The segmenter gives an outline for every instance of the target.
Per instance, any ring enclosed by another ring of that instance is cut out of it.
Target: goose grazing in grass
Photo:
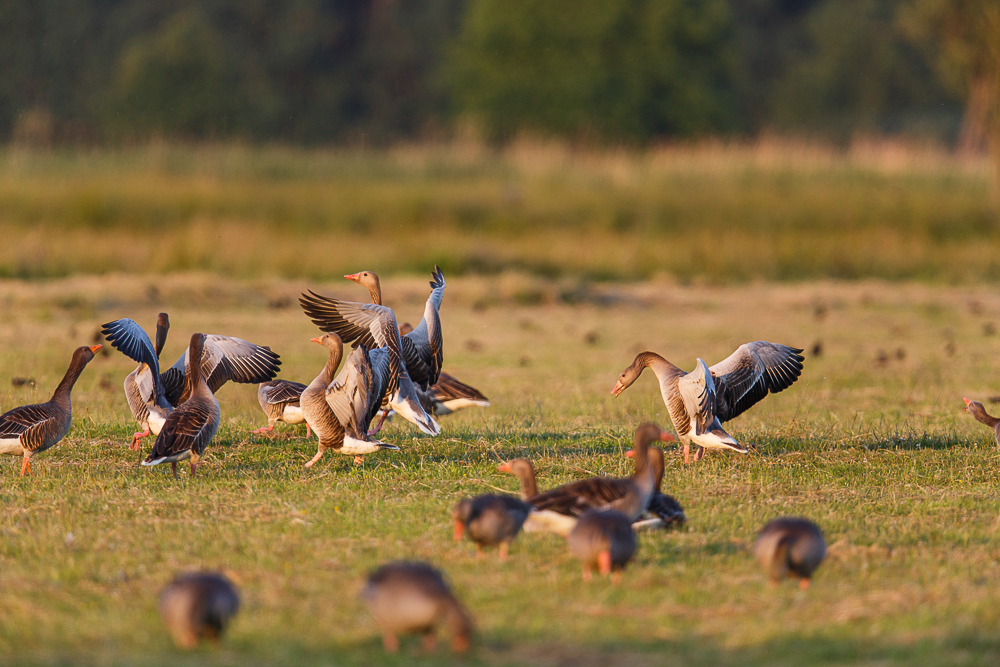
[[[159,612],[176,645],[182,648],[194,648],[203,640],[218,641],[239,608],[239,596],[233,584],[222,574],[205,572],[188,574],[177,577],[162,590],[159,599]]]
[[[757,560],[768,573],[772,585],[776,585],[787,576],[800,578],[800,588],[804,590],[809,586],[812,575],[826,555],[826,545],[819,527],[811,521],[798,517],[781,517],[768,522],[757,536],[753,549]]]
[[[191,338],[188,350],[189,383],[188,398],[169,414],[164,422],[151,452],[143,462],[143,466],[154,466],[170,461],[173,476],[177,480],[177,462],[190,459],[190,472],[193,477],[201,457],[217,431],[220,421],[220,410],[218,402],[202,375],[202,358],[205,353],[206,334],[194,333]]]
[[[530,504],[509,495],[485,494],[460,501],[453,509],[454,537],[456,541],[461,539],[463,532],[467,532],[470,539],[476,544],[477,557],[481,557],[485,546],[499,546],[499,559],[504,562],[507,558],[510,544],[516,537],[532,509]]]
[[[131,450],[138,450],[142,439],[150,435],[159,435],[165,420],[177,405],[186,401],[190,394],[188,354],[187,349],[172,367],[161,373],[159,369],[159,358],[169,330],[169,321],[167,313],[160,313],[157,320],[154,344],[143,329],[131,319],[123,318],[103,325],[102,333],[112,346],[140,365],[126,377],[124,385],[126,397],[132,414],[143,430],[134,434],[130,446]],[[248,383],[262,383],[274,378],[281,363],[278,355],[265,346],[258,346],[243,339],[207,333],[205,341],[205,352],[201,358],[201,375],[213,393],[227,382]]]
[[[367,429],[373,417],[378,411],[391,380],[392,370],[388,352],[383,349],[369,351],[362,347],[355,348],[349,355],[340,373],[334,377],[343,355],[343,343],[336,334],[327,334],[310,340],[326,347],[330,352],[326,365],[308,387],[302,392],[300,400],[304,416],[319,439],[318,453],[305,465],[311,468],[329,448],[341,454],[355,455],[355,463],[363,462],[362,456],[386,449],[399,450],[396,446],[372,439]]]
[[[311,437],[311,429],[303,414],[300,404],[300,396],[307,386],[301,383],[280,379],[275,379],[270,381],[260,383],[258,389],[258,401],[268,421],[268,426],[250,431],[255,434],[264,433],[272,433],[276,422],[280,421],[292,425],[306,423],[306,438]]]
[[[71,391],[81,373],[102,346],[94,345],[78,347],[74,352],[68,369],[48,402],[18,407],[0,415],[0,453],[22,456],[21,477],[31,473],[31,460],[34,455],[51,447],[60,441],[69,431],[72,421]]]
[[[654,474],[654,491],[646,508],[646,513],[654,518],[635,521],[633,525],[633,529],[642,529],[658,527],[671,527],[683,525],[686,521],[686,516],[682,507],[677,500],[661,491],[662,481],[665,469],[663,452],[658,447],[649,447],[648,452],[649,464]],[[628,450],[625,455],[631,458],[635,455],[634,450]]]
[[[611,575],[614,583],[620,582],[620,572],[633,556],[637,546],[637,540],[632,528],[632,520],[621,512],[608,508],[589,510],[582,515],[567,537],[570,552],[581,561],[583,577],[584,581],[590,581],[592,577],[591,569],[596,566],[602,575]]]
[[[399,634],[422,634],[424,649],[431,650],[436,646],[436,628],[442,624],[450,630],[452,637],[451,645],[454,651],[463,652],[468,649],[473,629],[472,617],[450,590],[440,572],[425,563],[415,562],[397,562],[384,565],[370,573],[361,596],[380,629],[385,649],[390,652],[399,651]]]
[[[748,451],[722,428],[722,423],[738,416],[771,393],[777,393],[791,386],[802,372],[804,357],[800,354],[803,350],[764,341],[758,341],[742,345],[726,359],[710,368],[700,357],[693,372],[687,373],[657,354],[649,351],[638,354],[632,364],[621,373],[611,394],[617,397],[636,380],[645,368],[651,368],[658,380],[661,393],[677,433],[683,444],[685,463],[689,462],[690,444],[698,445],[695,460],[701,460],[706,448],[728,449],[742,453]]]
[[[993,429],[995,438],[999,449],[1000,449],[1000,418],[994,417],[986,412],[984,405],[982,403],[965,398],[962,398],[966,406],[965,410],[977,420]]]
[[[345,343],[352,342],[373,352],[384,347],[389,370],[388,382],[383,403],[427,434],[436,435],[440,432],[440,427],[421,405],[417,388],[409,375],[409,364],[412,359],[418,372],[425,376],[429,371],[414,343],[403,344],[393,311],[385,306],[342,301],[321,296],[311,291],[300,296],[300,303],[304,311],[322,331],[335,334]],[[432,293],[431,301],[439,303],[444,286],[442,282],[436,296]],[[440,350],[431,351],[430,361],[439,358]],[[436,323],[436,310],[429,307]],[[373,434],[382,426],[380,421]],[[424,327],[425,335],[429,328]]]
[[[595,477],[564,485],[545,492],[530,495],[526,499],[534,508],[525,525],[525,531],[547,530],[565,536],[569,534],[580,516],[589,509],[606,507],[619,510],[633,521],[638,518],[647,507],[654,491],[654,476],[648,460],[649,443],[657,440],[666,441],[673,440],[673,436],[652,423],[644,423],[635,430],[633,444],[635,464],[635,474],[626,478]],[[534,473],[530,465],[519,464],[507,467],[501,466],[500,470],[512,472],[521,479],[523,492],[529,491],[534,485]]]

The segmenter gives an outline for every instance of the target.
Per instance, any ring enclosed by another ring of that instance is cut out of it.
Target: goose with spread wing
[[[318,295],[310,290],[308,294],[301,295],[300,304],[305,312],[322,331],[335,334],[345,343],[353,342],[355,346],[361,346],[373,351],[384,348],[389,370],[389,376],[385,394],[384,404],[428,434],[437,435],[440,431],[439,425],[423,408],[420,402],[417,388],[409,375],[408,361],[404,360],[404,347],[393,311],[385,306],[344,301]]]
[[[728,449],[742,453],[748,451],[722,428],[722,423],[738,416],[771,393],[777,393],[791,386],[801,374],[804,360],[800,349],[764,341],[743,344],[725,360],[711,367],[699,358],[694,371],[685,372],[657,354],[649,351],[638,354],[632,364],[621,373],[611,394],[617,396],[634,382],[646,367],[651,368],[658,380],[662,396],[674,426],[683,444],[685,462],[688,462],[691,442],[699,447],[694,459],[700,460],[706,448]]]
[[[67,371],[48,402],[17,407],[0,416],[0,453],[22,456],[21,476],[31,473],[31,460],[34,455],[51,447],[60,441],[69,431],[72,421],[71,391],[83,370],[102,346],[81,346],[75,350]]]
[[[302,412],[300,398],[307,385],[300,383],[282,379],[276,379],[260,383],[258,389],[258,401],[268,421],[268,426],[251,431],[251,433],[273,433],[274,424],[279,421],[292,425],[306,423],[306,438],[311,437],[311,429]]]
[[[142,439],[150,435],[158,436],[165,421],[174,408],[190,396],[190,388],[187,383],[189,368],[187,360],[189,350],[185,351],[173,366],[161,374],[158,360],[170,328],[167,313],[160,313],[157,320],[154,345],[143,329],[131,319],[123,318],[103,325],[102,333],[111,345],[140,365],[126,377],[124,385],[126,397],[133,416],[144,430],[134,434],[130,447],[138,451]],[[274,379],[281,362],[278,355],[265,346],[259,346],[239,338],[206,333],[201,361],[201,375],[212,393],[229,381],[244,383],[259,383]]]

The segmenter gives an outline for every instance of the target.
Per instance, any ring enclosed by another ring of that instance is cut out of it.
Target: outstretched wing
[[[141,397],[146,401],[150,400],[155,390],[156,396],[163,395],[164,388],[159,375],[158,356],[148,335],[136,322],[128,318],[123,318],[118,320],[104,324],[101,332],[112,346],[137,363],[144,364],[150,369],[150,373],[143,372],[137,373],[136,378]]]
[[[443,363],[443,340],[439,314],[445,287],[445,282],[440,268],[436,266],[430,284],[432,290],[425,304],[425,309],[423,318],[417,327],[403,337],[403,354],[410,377],[420,388],[426,391],[438,381]]]
[[[800,353],[804,350],[764,341],[742,344],[735,352],[726,359],[709,369],[715,380],[717,391],[715,415],[722,422],[735,418],[771,393],[780,392],[792,385],[802,373],[804,357]]]
[[[260,346],[240,338],[211,334],[207,334],[201,360],[201,369],[207,385],[213,393],[227,382],[248,383],[255,384],[272,380],[277,374],[281,363],[278,355],[266,346]],[[188,349],[181,356],[171,368],[187,376],[189,371],[187,363]],[[185,382],[184,390],[178,400],[179,404],[185,401],[190,392]]]
[[[302,393],[306,388],[306,385],[297,382],[280,379],[276,379],[267,383],[267,390],[264,396],[265,402],[272,404],[290,403],[299,401]]]

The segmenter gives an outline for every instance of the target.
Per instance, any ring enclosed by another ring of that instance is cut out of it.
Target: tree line
[[[467,126],[496,141],[524,132],[574,140],[639,144],[666,139],[772,131],[844,138],[860,133],[891,134],[983,144],[998,136],[997,103],[1000,93],[1000,8],[994,0],[497,0],[159,0],[3,0],[0,15],[0,139],[33,142],[100,142],[165,137],[200,139],[238,138],[257,141],[382,143],[446,137]]]

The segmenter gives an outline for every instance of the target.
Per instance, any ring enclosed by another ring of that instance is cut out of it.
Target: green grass
[[[443,435],[431,439],[398,422],[385,435],[403,451],[368,457],[363,467],[330,453],[310,470],[302,466],[316,450],[300,428],[286,426],[275,439],[246,433],[263,423],[252,387],[229,385],[219,392],[224,422],[196,478],[173,481],[167,468],[144,469],[125,445],[134,429],[119,384],[133,366],[119,354],[100,356],[87,368],[74,394],[75,424],[68,438],[34,460],[35,477],[21,480],[16,457],[0,459],[0,665],[338,665],[451,663],[446,648],[426,657],[412,641],[397,658],[383,655],[376,628],[355,597],[366,571],[391,558],[422,558],[441,566],[478,621],[478,636],[466,664],[509,665],[994,665],[1000,657],[996,471],[1000,458],[991,432],[964,413],[961,398],[1000,395],[996,371],[1000,298],[990,289],[878,283],[679,287],[660,282],[593,288],[564,301],[560,284],[514,273],[490,278],[450,278],[443,311],[447,370],[485,391],[495,406],[442,418]],[[666,424],[666,412],[651,376],[644,376],[617,400],[608,395],[617,374],[642,349],[654,349],[687,369],[698,355],[714,364],[744,341],[760,339],[821,348],[792,389],[769,398],[729,426],[736,437],[757,447],[747,456],[710,453],[703,462],[684,467],[675,448],[668,451],[664,488],[683,503],[691,523],[681,532],[642,534],[638,554],[617,588],[602,580],[586,586],[559,537],[522,534],[505,565],[475,559],[471,544],[451,542],[448,508],[459,498],[496,489],[516,491],[515,479],[495,472],[498,462],[517,455],[535,459],[542,489],[590,474],[626,474],[631,429],[646,418]],[[325,360],[324,350],[308,342],[316,331],[296,307],[284,307],[307,283],[178,275],[157,281],[121,276],[0,284],[0,407],[47,399],[76,345],[88,343],[101,322],[127,315],[150,327],[159,309],[169,310],[173,327],[163,358],[173,361],[193,330],[227,333],[274,346],[284,361],[282,377],[310,381]],[[173,648],[155,613],[157,591],[179,570],[224,567],[240,582],[244,606],[222,646],[185,654]],[[831,552],[806,594],[791,582],[774,591],[747,551],[759,526],[782,513],[808,515],[824,528]],[[417,319],[426,290],[426,276],[385,280],[384,293],[401,318]],[[342,281],[309,285],[324,293],[361,297],[358,286]],[[12,377],[33,377],[37,388],[10,386]],[[337,274],[365,267],[344,264]]]
[[[945,153],[890,146],[860,147],[841,153],[811,147],[764,144],[747,147],[700,146],[666,148],[639,153],[574,151],[558,146],[517,144],[499,153],[472,145],[402,148],[381,152],[226,146],[30,152],[0,149],[0,225],[9,232],[0,253],[0,277],[41,278],[123,271],[149,275],[203,270],[232,277],[330,278],[332,267],[362,256],[380,273],[415,273],[437,262],[451,275],[520,271],[543,277],[585,280],[631,280],[667,276],[683,283],[726,283],[767,280],[884,278],[944,282],[995,282],[1000,270],[1000,229],[991,192],[992,174],[987,161],[961,161]]]

